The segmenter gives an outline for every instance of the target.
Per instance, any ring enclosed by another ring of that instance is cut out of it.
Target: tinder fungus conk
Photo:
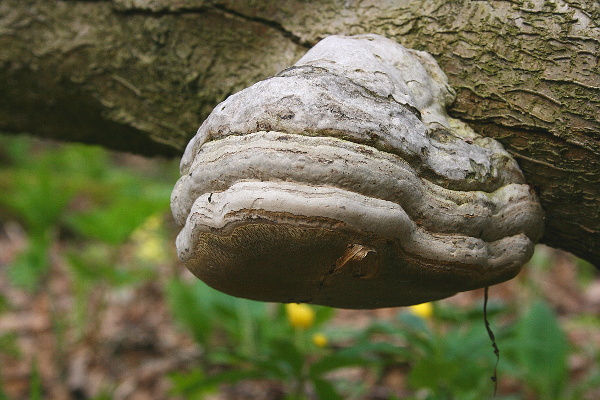
[[[218,290],[237,296],[264,301],[313,303],[345,308],[372,308],[409,305],[442,298],[460,292],[498,283],[514,277],[533,252],[533,244],[542,234],[543,213],[535,194],[527,184],[516,163],[497,141],[479,136],[465,124],[446,115],[445,107],[453,101],[454,94],[440,68],[428,53],[407,49],[391,40],[375,35],[333,36],[322,40],[292,67],[231,96],[215,108],[189,144],[181,161],[181,175],[172,195],[172,213],[183,228],[177,239],[178,256],[195,275]]]

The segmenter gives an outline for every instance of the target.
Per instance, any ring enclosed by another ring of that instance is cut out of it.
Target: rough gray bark
[[[517,158],[529,182],[537,189],[546,213],[546,232],[542,240],[549,245],[566,249],[598,265],[600,261],[600,81],[597,58],[600,53],[600,7],[596,0],[469,1],[451,2],[444,0],[421,1],[341,0],[314,1],[298,0],[261,1],[139,0],[87,1],[4,0],[0,1],[0,130],[94,143],[144,154],[178,155],[212,108],[225,97],[294,63],[311,46],[326,35],[376,33],[392,38],[405,46],[432,53],[459,94],[450,112],[470,124],[478,133],[498,139]]]

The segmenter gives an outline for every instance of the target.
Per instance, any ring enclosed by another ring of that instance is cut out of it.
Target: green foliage
[[[14,284],[32,291],[39,285],[40,281],[46,273],[49,265],[48,254],[48,249],[50,245],[50,241],[46,234],[38,236],[35,235],[30,238],[30,241],[25,249],[16,259],[11,266],[8,272],[9,279]]]
[[[3,384],[1,380],[0,381],[0,400],[10,400],[8,396],[6,394],[3,388]]]
[[[30,387],[29,400],[43,400],[43,386],[41,376],[40,374],[37,360],[33,359],[32,363],[30,381]]]
[[[593,282],[598,272],[598,270],[595,266],[588,262],[578,258],[577,263],[578,270],[577,273],[577,277],[581,286],[585,286]]]
[[[209,288],[200,282],[189,284],[173,280],[168,292],[173,312],[177,320],[189,329],[206,353],[207,363],[197,370],[172,375],[176,393],[193,400],[216,390],[220,384],[252,379],[269,379],[282,382],[288,391],[288,399],[304,399],[310,391],[325,399],[352,398],[350,393],[361,393],[360,387],[351,388],[329,378],[329,372],[353,366],[368,368],[381,375],[387,365],[410,364],[409,387],[430,400],[471,399],[491,398],[494,388],[492,380],[496,359],[482,319],[482,306],[467,309],[435,304],[433,317],[425,319],[403,309],[395,320],[375,321],[362,331],[329,329],[328,337],[337,341],[326,350],[307,346],[307,331],[299,342],[297,332],[291,332],[281,312],[273,314],[273,306],[230,297]],[[501,351],[500,378],[511,377],[522,383],[526,390],[540,399],[575,398],[597,380],[596,374],[582,382],[582,390],[567,392],[568,366],[567,361],[568,347],[566,337],[551,309],[544,302],[537,302],[520,318],[497,329],[496,335]],[[501,302],[489,302],[488,313],[492,321],[506,316],[511,310]],[[268,326],[271,335],[261,334],[260,326]],[[319,320],[322,325],[331,316],[329,308],[325,317]],[[252,326],[243,322],[243,316],[251,316]],[[514,395],[503,399],[525,399],[524,395]],[[244,351],[252,341],[255,351]],[[215,346],[216,337],[220,338],[219,346]]]
[[[219,355],[221,350],[227,348],[231,349],[235,348],[242,356],[251,357],[267,350],[265,343],[269,342],[272,336],[291,334],[291,329],[283,324],[281,319],[276,318],[276,310],[264,303],[223,295],[198,281],[191,284],[185,283],[177,279],[172,279],[167,286],[167,297],[171,310],[178,321],[190,330],[196,340],[203,348],[220,349],[213,353]]]
[[[127,265],[122,263],[123,247],[132,246],[131,234],[151,217],[168,213],[172,177],[162,172],[151,178],[115,166],[107,152],[101,148],[81,145],[43,145],[24,137],[0,137],[0,222],[15,220],[25,229],[27,243],[8,268],[8,276],[12,284],[30,291],[39,290],[49,273],[50,258],[59,256],[56,247],[68,248],[63,257],[69,266],[75,299],[75,311],[72,315],[52,314],[52,326],[59,353],[64,350],[65,332],[70,323],[76,324],[78,339],[90,322],[87,318],[90,292],[99,288],[130,286],[154,278],[157,274],[147,265],[137,265],[129,259]],[[37,361],[31,364],[30,399],[40,399],[44,396]],[[0,334],[0,352],[12,356],[19,356],[14,334]],[[5,298],[0,295],[0,312],[10,307]],[[0,399],[7,398],[1,387],[0,376]],[[105,392],[99,398],[111,398]],[[64,237],[68,237],[68,242],[60,241]]]
[[[443,335],[430,331],[421,332],[410,329],[406,329],[407,342],[412,343],[411,338],[418,336],[422,338],[426,337],[428,341],[418,340],[413,341],[418,346],[415,350],[414,363],[409,375],[409,383],[416,388],[427,388],[431,393],[435,393],[437,399],[477,399],[484,398],[490,395],[492,391],[489,377],[493,370],[493,366],[495,361],[485,329],[482,325],[473,325],[465,329],[453,329]]]
[[[68,186],[66,181],[49,170],[41,168],[33,170],[25,170],[16,172],[10,196],[1,198],[3,203],[15,213],[21,217],[32,235],[43,235],[51,228],[58,223],[63,212],[72,196],[72,188]]]
[[[3,152],[8,165],[0,169],[0,193],[9,193],[9,196],[0,196],[0,211],[4,208],[8,215],[21,221],[27,229],[29,243],[11,267],[9,275],[12,283],[31,290],[36,289],[48,271],[48,251],[58,233],[67,230],[77,235],[81,241],[86,239],[104,243],[112,247],[114,254],[118,252],[117,246],[124,244],[135,230],[152,215],[168,212],[170,192],[172,185],[172,180],[151,179],[114,166],[105,150],[97,147],[78,145],[61,146],[45,151],[38,151],[33,142],[22,137],[1,137],[4,146],[0,150],[0,158]],[[89,260],[70,258],[76,272],[86,268],[91,272],[91,266],[84,266]],[[108,273],[112,265],[100,266],[93,262],[95,274]],[[69,207],[75,198],[87,207],[81,208]]]
[[[8,300],[4,295],[0,293],[0,314],[2,314],[2,313],[10,308],[10,305]]]
[[[287,390],[289,399],[305,399],[311,392],[324,399],[359,398],[365,389],[356,384],[331,379],[329,373],[343,368],[359,366],[380,375],[389,365],[408,364],[410,368],[408,383],[411,390],[430,400],[473,399],[492,398],[494,387],[492,380],[496,359],[482,319],[481,307],[466,309],[436,305],[433,317],[425,319],[402,309],[395,320],[376,320],[363,330],[355,331],[328,328],[321,326],[305,331],[292,331],[281,312],[273,312],[273,306],[230,297],[211,289],[199,282],[189,284],[174,280],[170,286],[169,296],[173,312],[177,320],[189,329],[205,351],[205,364],[193,371],[173,374],[174,392],[189,399],[198,399],[217,390],[220,384],[256,379],[269,379],[281,382]],[[568,347],[565,335],[547,304],[537,301],[521,318],[497,329],[497,340],[501,350],[500,379],[511,377],[522,383],[526,390],[540,399],[577,399],[599,379],[597,374],[593,374],[582,382],[578,390],[567,390],[568,366],[567,361]],[[324,328],[332,342],[326,349],[320,349],[306,341],[310,334]],[[505,317],[511,310],[501,303],[491,302],[488,313],[493,319]],[[251,315],[254,322],[251,332],[244,329],[243,315]],[[250,339],[254,342],[254,351],[240,351]],[[520,394],[502,398],[518,400],[527,398]],[[268,326],[270,335],[261,334],[260,326]],[[331,316],[327,308],[327,317],[319,321],[324,325]],[[249,336],[245,340],[240,337],[240,329]]]
[[[10,333],[0,333],[0,355],[8,355],[14,357],[18,357],[20,354],[20,352],[16,342],[17,337],[16,334],[8,332]],[[5,392],[3,387],[2,374],[2,366],[0,363],[0,400],[9,400],[9,399]],[[0,314],[9,309],[9,305],[8,301],[5,297],[0,294]]]
[[[553,399],[562,398],[568,379],[568,369],[567,360],[569,348],[566,336],[560,327],[555,315],[547,304],[537,301],[532,305],[528,311],[513,327],[511,336],[505,346],[507,372],[520,377],[526,381],[530,389],[541,399]]]
[[[333,399],[342,398],[335,385],[324,378],[327,373],[345,367],[371,364],[372,360],[360,352],[335,351],[320,348],[310,342],[312,337],[333,315],[332,308],[313,306],[312,310],[315,314],[314,325],[305,330],[292,327],[286,318],[283,306],[236,298],[218,292],[198,281],[190,284],[173,279],[166,289],[172,312],[178,322],[189,330],[205,352],[205,362],[202,368],[185,373],[173,373],[174,392],[192,400],[215,390],[221,384],[250,379],[273,379],[281,382],[287,387],[291,400],[304,398],[305,385],[310,385],[322,398]]]
[[[70,252],[66,257],[70,268],[73,285],[73,292],[75,300],[74,321],[79,335],[81,335],[89,319],[88,312],[88,299],[92,290],[103,286],[109,288],[138,285],[151,279],[155,276],[155,272],[149,268],[136,268],[132,266],[125,267],[117,264],[114,249],[101,243],[94,243]]]
[[[472,324],[443,333],[425,320],[410,313],[401,312],[395,321],[376,321],[365,330],[348,332],[330,331],[328,337],[337,337],[340,344],[320,349],[308,342],[310,334],[321,328],[317,325],[308,331],[293,330],[280,313],[273,313],[273,306],[241,299],[236,299],[215,291],[200,282],[188,284],[173,280],[168,291],[172,310],[177,320],[189,329],[206,353],[207,364],[203,368],[186,373],[173,375],[175,392],[188,398],[201,398],[202,394],[215,390],[218,384],[258,378],[279,380],[288,388],[289,398],[297,399],[306,398],[306,385],[312,388],[319,398],[333,399],[348,398],[348,386],[342,391],[343,385],[328,378],[330,372],[340,369],[358,366],[382,372],[385,366],[401,362],[411,362],[410,384],[416,389],[427,389],[440,399],[451,398],[478,399],[489,395],[493,389],[489,377],[492,372],[495,359],[483,324]],[[317,318],[318,324],[324,324],[331,315],[331,309],[319,307],[316,314],[325,313],[325,318]],[[252,316],[253,325],[248,327],[244,321],[244,316]],[[441,313],[457,318],[459,313],[446,310]],[[470,310],[462,315],[472,319],[475,313]],[[253,342],[254,351],[244,350],[249,342]],[[216,373],[211,373],[217,363],[222,368]],[[215,344],[215,337],[221,338],[220,346]],[[266,332],[260,330],[261,325],[269,328]],[[239,337],[240,328],[246,338]],[[360,393],[360,388],[349,388]]]
[[[495,360],[488,337],[481,319],[481,309],[477,319],[475,309],[464,310],[436,307],[433,318],[425,319],[410,312],[401,311],[396,320],[386,322],[375,322],[356,345],[360,347],[367,343],[375,344],[378,355],[388,362],[406,362],[410,364],[409,383],[414,390],[419,390],[423,393],[429,393],[427,399],[477,399],[489,397],[493,390],[490,379]],[[443,324],[443,318],[462,319],[460,324]],[[378,336],[380,342],[373,343],[373,336]],[[402,343],[404,347],[394,346],[389,343]],[[383,333],[387,338],[381,343]]]
[[[0,352],[13,357],[17,357],[21,355],[17,343],[17,334],[8,332],[10,333],[0,333]]]
[[[400,310],[395,318],[373,321],[363,329],[345,328],[330,324],[335,311],[326,307],[311,306],[315,323],[304,329],[292,326],[283,305],[269,304],[231,297],[215,291],[199,281],[189,283],[174,277],[165,286],[166,297],[175,321],[192,336],[202,351],[197,368],[170,374],[174,393],[188,399],[200,399],[226,385],[248,380],[272,380],[286,390],[286,400],[314,399],[364,399],[369,389],[366,384],[345,379],[339,372],[347,368],[360,367],[376,380],[381,379],[390,367],[401,365],[408,369],[407,389],[418,399],[438,400],[491,398],[494,388],[491,380],[496,360],[482,318],[481,306],[465,309],[440,303],[434,306],[432,316],[415,313],[408,309]],[[99,148],[78,145],[60,146],[40,146],[25,138],[1,138],[0,159],[0,218],[16,220],[26,229],[27,244],[10,266],[8,273],[11,283],[32,291],[38,289],[49,273],[50,255],[55,256],[57,244],[66,249],[59,257],[66,262],[75,300],[74,315],[54,317],[55,335],[62,335],[65,324],[74,323],[79,329],[75,337],[80,338],[86,326],[90,294],[99,288],[121,288],[156,278],[155,262],[142,262],[134,257],[131,248],[139,245],[156,251],[151,254],[164,252],[158,245],[165,239],[159,229],[145,229],[148,220],[162,222],[161,216],[168,214],[169,197],[175,176],[159,170],[150,177],[115,166],[109,153]],[[500,302],[490,302],[488,310],[500,349],[499,379],[510,378],[522,386],[523,392],[501,399],[581,399],[586,391],[600,385],[600,367],[593,368],[588,375],[576,383],[569,381],[567,358],[571,349],[557,317],[546,303],[539,301],[527,306],[524,314],[513,316],[514,310]],[[43,398],[43,385],[35,360],[31,366],[30,399]],[[19,353],[14,334],[0,334],[0,354],[16,357]],[[542,272],[551,269],[549,253],[537,252],[531,263]],[[598,316],[584,316],[575,322],[596,330],[600,327]],[[594,279],[595,270],[582,263],[582,284]],[[0,293],[0,313],[11,308],[9,302]],[[323,334],[329,344],[315,345],[314,334]],[[578,349],[587,352],[600,363],[598,349]],[[97,395],[98,400],[111,398],[110,390]],[[0,379],[0,400],[7,398]]]
[[[95,396],[89,400],[112,400],[113,397],[112,396],[108,391],[101,391],[101,393],[96,396]]]
[[[116,246],[123,244],[139,226],[151,216],[167,210],[169,206],[170,188],[163,185],[156,185],[149,182],[141,185],[137,178],[131,177],[127,179],[122,179],[118,188],[114,189],[113,198],[86,211],[70,215],[66,221],[70,227],[81,235]]]

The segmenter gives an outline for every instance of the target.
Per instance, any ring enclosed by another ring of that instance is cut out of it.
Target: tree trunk
[[[295,0],[218,1],[200,0],[123,0],[101,1],[1,0],[0,11],[0,130],[85,142],[148,155],[178,156],[212,108],[227,96],[294,63],[307,49],[329,34],[378,33],[409,47],[433,53],[459,95],[449,113],[469,123],[478,133],[498,139],[512,153],[539,194],[546,213],[546,231],[542,241],[551,246],[563,248],[599,266],[600,262],[600,77],[598,58],[600,51],[600,6],[596,0],[465,1]]]

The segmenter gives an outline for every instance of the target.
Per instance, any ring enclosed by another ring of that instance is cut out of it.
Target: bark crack
[[[126,14],[145,14],[158,16],[165,15],[188,14],[203,14],[210,10],[216,11],[231,17],[239,18],[243,20],[260,24],[278,31],[280,34],[294,43],[309,50],[316,42],[305,40],[291,31],[287,29],[279,22],[256,16],[250,16],[220,4],[209,2],[206,6],[192,7],[178,7],[166,6],[159,8],[145,8],[133,6],[123,6],[118,4],[113,8],[117,11]],[[97,0],[101,2],[106,0]]]
[[[286,29],[281,23],[264,18],[255,16],[249,16],[219,4],[212,4],[212,8],[219,11],[229,15],[243,19],[247,21],[256,22],[279,31],[283,36],[289,39],[294,43],[307,49],[310,49],[315,43],[303,39],[291,31]]]

